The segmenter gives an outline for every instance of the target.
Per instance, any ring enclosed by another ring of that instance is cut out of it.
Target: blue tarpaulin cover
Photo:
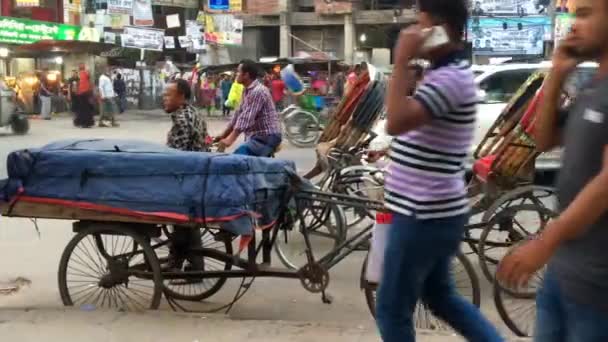
[[[275,159],[243,156],[239,155],[179,151],[155,144],[137,141],[95,139],[97,140],[72,140],[55,142],[40,148],[12,152],[7,159],[8,179],[0,183],[0,198],[7,202],[22,197],[56,200],[65,205],[86,205],[90,208],[115,208],[143,213],[160,214],[185,218],[189,221],[224,222],[223,227],[239,235],[249,235],[254,225],[267,225],[277,218],[281,205],[285,200],[285,193],[295,172],[294,162]]]

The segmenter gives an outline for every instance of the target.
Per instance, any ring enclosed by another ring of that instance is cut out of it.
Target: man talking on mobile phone
[[[417,25],[413,25],[402,31],[394,50],[394,69],[385,100],[387,115],[386,133],[394,136],[389,152],[390,160],[385,179],[385,205],[392,215],[392,222],[389,229],[382,273],[379,286],[377,304],[377,323],[384,342],[414,342],[415,338],[413,314],[418,301],[424,302],[433,313],[470,341],[494,342],[503,340],[494,327],[484,318],[476,307],[457,293],[449,267],[459,248],[468,218],[469,209],[464,177],[464,165],[474,137],[476,116],[477,88],[464,48],[463,35],[468,18],[467,0],[418,0]],[[423,57],[431,62],[431,66],[416,88],[416,79],[407,71],[410,61]]]
[[[599,342],[608,341],[608,95],[608,0],[576,0],[575,19],[570,33],[554,52],[552,68],[544,84],[544,96],[541,102],[534,136],[539,150],[546,151],[560,145],[565,147],[557,189],[560,215],[548,224],[539,236],[516,249],[504,258],[499,268],[497,278],[503,285],[515,287],[525,284],[535,272],[548,264],[542,287],[537,294],[537,319],[535,333],[535,342]],[[594,60],[600,63],[598,72],[589,84],[578,91],[576,99],[566,111],[560,111],[558,107],[561,90],[567,78],[583,60]]]

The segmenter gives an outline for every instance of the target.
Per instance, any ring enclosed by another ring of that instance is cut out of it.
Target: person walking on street
[[[468,218],[469,209],[463,169],[474,137],[476,115],[477,87],[466,54],[462,37],[468,18],[467,0],[419,0],[418,5],[417,23],[402,31],[394,49],[395,64],[385,101],[387,116],[386,132],[393,137],[385,184],[385,205],[392,215],[392,222],[388,231],[383,270],[377,297],[377,323],[382,339],[386,342],[415,342],[414,313],[418,301],[424,302],[436,316],[443,320],[469,341],[490,342],[504,341],[499,333],[474,305],[462,297],[456,290],[450,267],[459,248]],[[438,25],[445,29],[450,39],[448,43],[428,49],[422,48],[429,34],[422,30]],[[432,66],[414,91],[415,79],[408,70],[410,63],[419,58],[430,60]]]
[[[608,118],[608,44],[608,0],[577,0],[574,21],[570,32],[553,53],[552,67],[544,84],[534,135],[538,151],[548,151],[560,145],[565,148],[556,188],[557,192],[559,216],[551,221],[535,239],[526,242],[504,257],[498,269],[497,278],[500,284],[511,288],[523,285],[538,271],[546,265],[543,283],[536,296],[537,317],[535,335],[535,342],[599,342],[608,341]],[[560,111],[559,104],[564,84],[580,62],[594,60],[599,63],[599,68],[590,82],[579,90],[573,103]]]
[[[284,107],[283,102],[284,104],[284,99],[285,95],[286,87],[284,82],[278,74],[273,74],[271,84],[270,83],[272,96],[277,111],[282,111]]]
[[[113,88],[117,98],[117,102],[120,114],[124,113],[126,109],[126,84],[123,79],[121,74],[116,72],[116,76],[113,82]]]
[[[75,115],[74,124],[76,127],[89,128],[94,125],[94,117],[93,96],[92,92],[93,88],[91,84],[89,72],[86,69],[84,64],[79,65],[78,80],[78,88],[75,97]]]
[[[259,74],[256,63],[250,60],[244,60],[239,64],[236,82],[243,85],[245,89],[243,95],[242,102],[239,108],[235,113],[227,128],[219,138],[222,145],[226,147],[233,145],[241,134],[245,134],[245,142],[235,150],[234,154],[242,154],[246,155],[268,157],[276,150],[282,141],[281,128],[278,115],[270,92],[258,78]]]
[[[113,85],[106,68],[100,76],[99,81],[100,109],[99,127],[109,127],[110,125],[113,127],[119,126],[115,119],[116,107],[116,98]]]
[[[224,75],[220,85],[222,96],[222,102],[223,116],[226,117],[230,114],[231,109],[227,103],[230,92],[233,84],[232,77],[228,75]]]
[[[188,81],[181,79],[169,81],[165,88],[163,96],[163,109],[171,116],[172,126],[167,136],[167,146],[183,151],[208,152],[211,140],[208,135],[207,125],[202,115],[190,104],[191,96],[191,88]],[[200,229],[176,226],[170,247],[170,268],[182,270],[185,266],[184,261],[189,260],[188,270],[203,270],[203,259],[189,253],[192,248],[201,247]]]
[[[47,73],[44,73],[39,79],[40,88],[39,89],[39,96],[41,107],[41,118],[45,120],[51,120],[52,102],[52,93],[49,89],[49,86],[47,78]]]
[[[78,85],[79,81],[78,74],[77,70],[72,70],[72,74],[70,78],[68,80],[68,88],[67,86],[68,92],[68,100],[70,103],[70,108],[73,113],[77,112],[76,111],[76,98],[78,91]]]

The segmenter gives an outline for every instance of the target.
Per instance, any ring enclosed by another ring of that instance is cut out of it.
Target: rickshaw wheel
[[[164,280],[164,290],[165,296],[170,297],[174,299],[188,301],[202,301],[214,295],[226,284],[227,277],[218,277],[211,279],[204,279],[195,281],[179,280]],[[201,244],[203,248],[210,248],[219,249],[228,255],[233,255],[232,238],[226,234],[215,235],[208,229],[203,229],[201,233]],[[208,256],[202,256],[205,271],[228,271],[232,269],[233,263],[215,259]],[[160,250],[156,249],[157,255],[161,252],[160,258],[161,262],[167,259],[169,252],[168,248],[164,248]],[[184,271],[189,271],[186,265]]]
[[[486,212],[482,220],[487,223],[480,236],[477,251],[480,267],[484,276],[489,282],[493,282],[496,268],[501,259],[513,245],[543,230],[550,219],[555,215],[553,211],[547,207],[543,200],[554,195],[553,189],[536,186],[526,186],[508,193],[497,200]]]
[[[59,289],[63,305],[70,306],[90,307],[90,309],[103,308],[117,309],[121,311],[132,311],[155,310],[160,306],[163,290],[163,285],[160,264],[147,239],[143,237],[127,226],[103,224],[96,224],[79,231],[70,241],[63,252],[60,262],[58,275]]]
[[[494,302],[499,315],[507,327],[516,335],[520,337],[533,337],[536,319],[536,295],[538,290],[542,285],[544,277],[545,268],[535,273],[525,288],[515,290],[501,286],[498,281],[494,281],[493,292]]]
[[[479,308],[481,300],[479,280],[475,271],[471,263],[467,257],[459,252],[453,260],[451,269],[454,281],[458,292],[474,305]],[[433,330],[438,331],[448,331],[452,329],[445,323],[433,315],[428,307],[423,303],[419,302],[416,306],[413,316],[414,324],[417,329]],[[366,280],[366,274],[367,262],[369,254],[365,258],[362,267],[360,279],[361,279],[361,288],[363,289],[367,304],[371,314],[375,319],[376,315],[376,300],[377,284],[372,284]]]

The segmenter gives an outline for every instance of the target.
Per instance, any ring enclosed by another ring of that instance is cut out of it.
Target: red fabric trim
[[[149,212],[137,211],[86,202],[27,196],[15,196],[10,202],[23,201],[31,203],[50,204],[59,205],[104,213],[109,213],[144,219],[156,220],[161,221],[165,219],[169,219],[177,223],[186,223],[190,222],[203,223],[226,222],[234,220],[248,214],[253,217],[260,217],[259,213],[249,212],[236,215],[220,217],[209,217],[205,218],[199,217],[192,219],[186,215],[168,212]]]

